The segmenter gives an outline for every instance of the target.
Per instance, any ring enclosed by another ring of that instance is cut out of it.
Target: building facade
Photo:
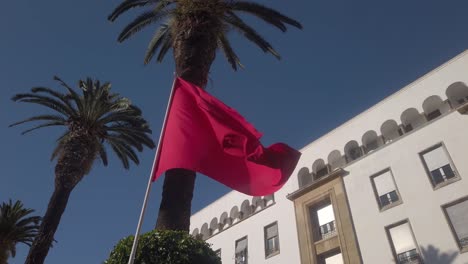
[[[219,252],[223,263],[244,264],[278,263],[329,264],[352,263],[404,263],[463,264],[468,263],[468,113],[468,52],[465,52],[434,70],[332,131],[301,149],[302,155],[296,170],[284,187],[272,196],[264,197],[251,197],[235,192],[229,193],[192,216],[191,221],[192,234],[199,234]]]

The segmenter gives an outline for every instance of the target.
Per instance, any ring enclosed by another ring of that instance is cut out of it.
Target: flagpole
[[[131,252],[129,259],[128,264],[133,264],[135,259],[138,242],[140,231],[142,224],[147,205],[147,201],[151,190],[153,174],[156,166],[156,162],[158,159],[160,152],[160,146],[163,134],[166,126],[168,113],[172,100],[174,93],[175,88],[176,76],[175,76],[170,93],[163,122],[156,150],[156,152],[148,182],[145,195],[140,214],[139,220],[137,226]]]

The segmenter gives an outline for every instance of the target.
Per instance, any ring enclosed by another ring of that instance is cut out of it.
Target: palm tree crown
[[[35,210],[24,208],[22,202],[16,201],[14,204],[10,199],[8,203],[3,202],[0,206],[0,251],[1,251],[0,255],[8,256],[10,253],[13,258],[16,254],[16,243],[22,243],[30,246],[38,232],[39,227],[40,217],[36,216],[28,216]],[[1,260],[0,256],[0,263],[6,260]]]
[[[279,59],[280,57],[279,53],[273,48],[271,44],[267,41],[241,18],[238,13],[243,13],[255,16],[285,32],[287,29],[286,25],[290,25],[302,29],[302,25],[297,21],[282,14],[275,10],[259,4],[247,1],[225,0],[124,0],[112,13],[107,19],[113,21],[126,11],[136,7],[147,7],[148,10],[139,16],[125,27],[118,38],[119,42],[124,41],[143,28],[148,25],[162,21],[161,25],[154,35],[149,44],[144,61],[146,65],[159,50],[157,61],[161,62],[170,48],[173,47],[178,34],[187,34],[185,30],[188,27],[182,22],[191,20],[189,19],[195,17],[200,21],[203,21],[206,35],[210,35],[215,36],[216,47],[222,50],[232,68],[235,70],[242,66],[227,37],[227,33],[232,30],[237,31],[264,51],[273,55]]]
[[[108,163],[107,154],[104,143],[108,144],[122,162],[124,168],[129,169],[130,160],[139,165],[139,160],[134,150],[142,151],[144,145],[153,148],[154,144],[148,135],[151,131],[146,120],[141,115],[141,110],[135,106],[126,98],[110,92],[111,84],[107,83],[101,84],[98,80],[94,81],[89,78],[83,81],[78,81],[82,96],[56,76],[55,78],[68,92],[63,93],[44,87],[36,87],[31,89],[31,93],[18,94],[13,97],[13,101],[39,104],[55,111],[55,115],[38,115],[12,124],[12,126],[34,121],[44,121],[42,123],[24,131],[23,134],[42,128],[52,126],[64,126],[69,129],[57,140],[57,145],[52,155],[52,159],[58,157],[64,153],[67,142],[78,135],[83,135],[87,137],[87,141],[91,140],[93,146],[85,146],[97,152],[90,155],[100,158],[106,167]],[[87,164],[86,174],[93,164]]]

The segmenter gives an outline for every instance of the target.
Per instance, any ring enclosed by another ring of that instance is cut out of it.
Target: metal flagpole
[[[152,184],[152,179],[155,167],[156,167],[156,162],[159,156],[160,152],[160,146],[163,134],[166,126],[168,114],[174,93],[175,88],[175,84],[177,76],[174,76],[174,80],[172,86],[163,122],[162,127],[159,138],[155,156],[153,163],[146,190],[138,223],[132,247],[131,253],[129,259],[128,264],[133,264],[135,259],[137,246],[141,227],[143,220],[147,204],[147,202]]]

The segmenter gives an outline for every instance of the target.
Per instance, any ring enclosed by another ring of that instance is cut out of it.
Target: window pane
[[[317,209],[317,213],[319,224],[319,226],[321,226],[325,224],[335,220],[333,209],[332,205],[330,204],[318,210]]]
[[[459,242],[462,246],[468,246],[468,200],[466,200],[446,208],[447,213],[458,238]]]
[[[374,179],[375,189],[377,190],[377,194],[380,196],[395,190],[395,183],[393,182],[393,178],[391,172],[387,171],[373,178]]]
[[[441,145],[440,147],[439,147],[424,154],[423,155],[424,160],[430,172],[431,171],[440,168],[450,163],[445,151]]]
[[[266,238],[271,238],[278,235],[278,227],[276,223],[275,224],[268,226],[267,226],[265,230],[266,234]]]
[[[416,248],[416,247],[412,234],[409,223],[405,223],[394,227],[389,230],[395,251],[396,251],[397,255]]]
[[[338,254],[328,257],[325,259],[325,264],[341,264],[345,263],[343,261],[342,255],[343,254],[339,253]]]
[[[453,178],[455,175],[450,165],[451,164],[448,164],[444,166],[443,165],[442,170],[443,170],[445,175],[447,179]]]
[[[396,188],[390,171],[387,171],[373,178],[376,189],[378,196],[381,196],[390,192],[394,191]]]
[[[236,244],[235,252],[237,253],[245,250],[246,248],[247,250],[247,238],[243,238],[243,239],[237,241]]]
[[[395,202],[399,200],[399,198],[396,192],[397,191],[392,191],[394,192],[390,192],[389,194],[391,201],[391,202]]]
[[[440,170],[441,169],[438,169],[431,171],[431,175],[433,180],[433,183],[436,185],[444,181],[444,179]]]

